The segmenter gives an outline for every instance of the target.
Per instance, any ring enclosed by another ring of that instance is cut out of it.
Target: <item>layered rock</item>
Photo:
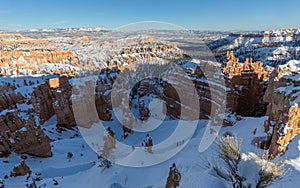
[[[97,97],[97,93],[95,95],[95,86],[93,81],[89,80],[81,80],[80,78],[73,81],[72,105],[73,110],[73,114],[76,118],[76,124],[81,127],[88,128],[94,123],[98,122],[100,117],[102,117],[109,118],[104,120],[110,120],[109,116],[106,116],[106,114],[101,112],[105,112],[105,109],[99,108],[96,109],[95,101],[96,103],[99,99]],[[104,99],[103,104],[107,102]],[[100,105],[100,107],[102,107],[102,103],[98,105]],[[107,115],[111,115],[110,111]],[[97,92],[97,88],[96,87],[96,92]],[[100,115],[103,114],[103,116]],[[98,116],[99,113],[99,117]]]
[[[250,57],[245,63],[241,63],[229,51],[227,63],[223,69],[223,74],[220,72],[221,68],[220,64],[206,61],[204,62],[196,63],[189,60],[177,61],[173,63],[181,67],[181,75],[179,70],[172,70],[172,63],[161,66],[157,64],[156,68],[152,67],[151,70],[155,69],[156,73],[160,71],[169,70],[167,81],[148,79],[140,80],[138,87],[135,92],[139,100],[147,95],[155,96],[165,101],[166,109],[166,114],[177,119],[183,118],[181,112],[183,109],[189,111],[191,115],[193,112],[192,96],[196,95],[198,99],[200,112],[198,117],[202,119],[209,119],[218,115],[217,109],[226,108],[229,113],[233,113],[238,115],[251,116],[264,116],[266,111],[266,103],[263,102],[263,96],[267,86],[268,72],[262,65],[262,63],[258,62],[253,63]],[[121,89],[118,93],[118,96],[111,96],[111,91],[118,74],[121,74],[122,80],[129,83],[138,71],[142,78],[147,70],[142,63],[140,67],[136,64],[136,70],[131,70],[130,74],[122,73],[132,68],[128,67],[120,67],[116,66],[112,68],[107,68],[100,73],[100,79],[96,91],[98,110],[101,120],[107,120],[111,118],[111,97],[122,100]],[[225,118],[223,125],[231,125],[235,123]],[[128,87],[123,84],[123,88],[131,90],[133,86]],[[197,93],[193,93],[190,89],[191,87],[196,89]],[[184,93],[180,99],[178,92]],[[176,91],[176,88],[180,88],[180,91]],[[132,95],[129,102],[132,103]],[[120,100],[117,104],[123,104]],[[185,104],[182,101],[190,101]],[[139,114],[144,120],[143,114]],[[190,82],[194,85],[189,87]],[[126,77],[125,75],[131,75]]]
[[[267,70],[263,67],[261,62],[252,62],[252,58],[247,58],[244,63],[240,63],[236,57],[235,59],[233,52],[227,52],[227,56],[228,61],[223,69],[223,73],[228,76],[227,79],[226,85],[230,90],[227,95],[227,106],[234,113],[245,116],[264,116],[266,109],[266,105],[263,100],[263,96],[265,92],[267,86],[267,82],[268,74]]]
[[[6,156],[12,152],[20,154],[29,154],[34,156],[45,157],[51,156],[50,140],[44,133],[39,125],[43,124],[53,116],[56,115],[57,119],[57,125],[69,128],[76,125],[73,113],[71,97],[72,93],[72,88],[67,77],[60,77],[51,79],[33,89],[33,91],[30,98],[26,98],[21,94],[16,92],[16,86],[2,86],[2,89],[0,93],[2,97],[0,101],[0,156]],[[35,122],[35,117],[37,117],[38,122]]]
[[[70,128],[71,127],[76,125],[76,123],[74,117],[72,106],[72,98],[71,100],[72,92],[72,87],[69,82],[69,78],[67,77],[61,77],[59,78],[55,78],[59,81],[59,86],[52,87],[53,95],[54,95],[53,106],[57,120],[57,125]]]
[[[269,136],[269,140],[266,147],[269,147],[269,154],[273,157],[284,154],[284,153],[288,147],[289,142],[293,139],[293,137],[300,133],[300,69],[300,62],[294,60],[289,62],[285,65],[280,66],[271,74],[270,78],[270,82],[265,95],[264,100],[269,103],[267,114],[269,118],[265,123],[265,130]]]
[[[30,103],[33,105],[34,109],[34,110],[39,118],[39,123],[42,124],[44,123],[52,117],[55,113],[53,105],[54,96],[52,91],[48,83],[44,83],[46,84],[39,85],[37,88],[36,87],[32,93],[30,100]]]
[[[0,152],[1,156],[5,156],[11,153],[11,152],[15,152],[19,154],[27,154],[35,156],[44,157],[48,157],[52,155],[51,153],[50,140],[44,133],[39,126],[37,126],[32,117],[26,120],[19,117],[17,110],[13,112],[9,112],[4,115],[0,116]]]
[[[75,68],[69,69],[72,66],[76,66],[78,63],[78,59],[72,52],[66,51],[51,50],[49,51],[30,50],[29,52],[25,51],[15,50],[0,50],[0,74],[5,75],[19,75],[29,73],[42,73],[46,72],[54,74],[74,74],[76,70]],[[65,66],[61,67],[59,71],[56,72],[55,66],[61,66],[60,64],[70,65],[69,67]],[[45,70],[44,66],[48,66],[48,70]],[[53,65],[51,69],[49,63]],[[11,73],[12,70],[15,73]]]
[[[57,78],[51,79],[46,83],[39,86],[35,88],[30,99],[30,103],[32,104],[37,115],[38,115],[40,124],[42,124],[56,114],[57,120],[57,124],[64,127],[71,127],[76,125],[73,113],[71,97],[72,93],[72,86],[70,85],[67,77],[61,77]]]
[[[77,66],[79,61],[78,57],[73,52],[66,50],[60,50],[56,48],[57,43],[46,40],[41,40],[37,39],[27,38],[23,36],[15,34],[1,34],[0,47],[0,74],[9,76],[14,75],[20,75],[45,74],[45,73],[52,74],[64,74],[73,75],[77,73],[79,69]]]
[[[129,71],[136,71],[133,65],[135,63],[145,61],[150,61],[154,59],[166,59],[170,60],[177,59],[181,59],[185,56],[183,54],[176,46],[168,45],[161,43],[155,42],[153,38],[146,38],[127,40],[126,43],[129,47],[124,47],[119,51],[111,52],[112,59],[107,60],[108,67],[101,70],[100,74],[100,78],[97,83],[96,90],[96,105],[98,114],[101,120],[111,120],[112,115],[111,112],[112,107],[111,102],[111,92],[112,86],[119,73]],[[114,96],[113,95],[114,99],[123,98],[120,96]],[[121,104],[120,100],[118,103]]]
[[[15,108],[13,107],[18,103],[22,103],[24,102],[24,98],[20,93],[16,93],[13,91],[17,88],[14,86],[0,86],[0,113],[3,110]]]

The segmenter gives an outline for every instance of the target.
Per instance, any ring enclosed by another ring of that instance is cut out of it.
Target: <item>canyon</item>
[[[180,100],[184,101],[184,98],[180,99],[175,88],[182,88],[184,93],[188,94],[189,90],[184,90],[188,84],[182,76],[188,75],[189,80],[194,84],[199,100],[199,119],[209,119],[215,115],[214,110],[223,105],[226,115],[222,124],[226,126],[232,126],[242,116],[264,116],[266,112],[270,118],[266,124],[270,125],[275,121],[273,133],[268,132],[268,136],[271,140],[270,153],[275,156],[278,154],[276,144],[287,146],[292,137],[298,134],[297,129],[289,128],[295,132],[288,133],[289,139],[279,141],[274,139],[280,123],[273,118],[284,117],[288,119],[282,121],[284,125],[291,121],[298,116],[292,115],[285,116],[282,114],[297,113],[296,107],[286,106],[285,110],[272,108],[274,101],[278,102],[280,96],[275,93],[276,100],[272,98],[273,89],[278,88],[277,84],[273,84],[275,78],[280,85],[287,82],[285,78],[273,77],[275,71],[270,67],[264,67],[262,62],[253,62],[252,58],[246,58],[245,63],[240,63],[232,51],[228,51],[223,61],[223,65],[211,62],[203,65],[203,62],[196,63],[175,46],[156,42],[152,37],[132,39],[126,42],[127,46],[113,51],[114,58],[106,61],[106,67],[100,71],[95,90],[96,109],[100,120],[111,121],[112,117],[111,91],[118,74],[128,71],[141,72],[138,62],[160,59],[172,61],[183,70],[183,75],[175,74],[177,82],[170,84],[165,81],[157,81],[149,79],[141,80],[136,91],[129,102],[132,103],[135,96],[140,100],[145,96],[152,95],[163,100],[166,106],[165,114],[174,119],[181,119],[181,107],[187,110],[192,104],[182,105]],[[16,86],[2,86],[1,92],[3,96],[0,101],[2,122],[6,122],[7,127],[2,129],[3,140],[17,137],[14,132],[28,126],[28,131],[17,133],[30,135],[35,131],[39,132],[41,144],[32,148],[43,148],[40,153],[26,149],[14,148],[18,145],[29,145],[26,139],[23,144],[15,144],[8,142],[1,142],[3,146],[0,152],[7,153],[13,151],[40,156],[51,156],[48,137],[43,134],[40,127],[53,116],[57,116],[57,125],[62,127],[71,128],[77,125],[74,116],[72,106],[72,97],[73,87],[70,83],[75,72],[67,72],[61,68],[59,74],[66,75],[55,78],[51,78],[33,88],[31,96],[26,98],[16,91]],[[37,62],[39,66],[47,62],[52,62],[62,64],[66,63],[80,69],[82,62],[71,52],[51,52],[43,53],[39,50],[27,53],[19,51],[2,51],[2,62],[11,70],[16,70],[18,76],[18,66],[26,71],[32,70],[30,61]],[[23,104],[32,106],[25,111],[28,115],[24,118],[18,116],[19,109],[15,106]],[[170,68],[172,64],[158,65],[154,71]],[[52,43],[48,41],[36,41],[32,40],[29,43],[45,45]],[[88,107],[93,101],[86,101],[81,105]],[[140,112],[141,118],[148,118],[149,114]],[[28,43],[21,39],[17,39],[15,43]],[[96,119],[89,120],[85,119],[87,123],[97,122]],[[281,100],[290,100],[291,95]],[[125,77],[123,81],[128,82],[129,77]],[[171,69],[169,75],[177,69]],[[36,116],[37,120],[28,118]],[[222,69],[222,74],[216,70]],[[226,104],[220,99],[226,99]],[[12,134],[6,134],[8,129]],[[212,74],[209,79],[205,76]],[[6,40],[6,44],[13,43]],[[186,94],[187,99],[192,97]],[[118,99],[122,96],[113,96]],[[117,91],[118,95],[123,91]],[[89,123],[84,126],[90,127]],[[85,41],[89,40],[85,37]],[[54,74],[58,72],[50,72]]]
[[[289,29],[282,31],[267,31],[253,34],[241,33],[224,35],[223,39],[214,40],[208,45],[212,50],[211,56],[217,54],[217,61],[196,59],[193,54],[189,54],[177,46],[185,46],[186,43],[175,44],[157,39],[153,36],[134,36],[126,39],[116,40],[114,35],[110,40],[105,40],[87,31],[81,32],[71,37],[36,39],[30,38],[28,34],[0,34],[0,97],[0,158],[5,159],[16,154],[50,159],[56,155],[55,144],[61,138],[52,134],[62,135],[71,132],[70,140],[78,137],[78,128],[91,128],[93,124],[100,121],[108,124],[118,122],[122,129],[112,127],[110,135],[103,138],[114,144],[108,149],[114,149],[116,140],[131,142],[130,138],[139,132],[132,129],[136,120],[145,121],[152,116],[150,102],[155,99],[162,101],[163,107],[160,113],[164,114],[166,119],[170,121],[189,120],[211,120],[210,126],[221,126],[234,129],[249,118],[267,118],[263,124],[247,128],[253,140],[258,139],[257,146],[267,151],[271,158],[283,156],[289,149],[289,145],[300,132],[300,84],[299,80],[300,62],[291,58],[298,58],[298,48],[292,48],[298,42],[298,30]],[[262,39],[262,44],[267,40],[271,41],[268,45],[257,47],[274,53],[272,59],[260,58],[256,55],[251,55],[256,51],[240,46],[253,38]],[[20,163],[20,167],[11,170],[13,176],[30,173],[35,170],[31,168],[30,163]],[[280,52],[278,58],[275,54],[278,41],[284,41],[288,48]],[[120,109],[123,119],[117,120],[114,109]],[[260,127],[264,130],[263,137],[255,136],[256,130]],[[149,154],[153,153],[152,146],[156,141],[154,137],[151,141],[151,149],[147,150]],[[49,131],[48,122],[54,122],[55,126]],[[233,49],[229,42],[239,41]],[[272,64],[277,57],[278,63],[277,67]],[[89,75],[96,80],[89,80]],[[69,157],[69,162],[74,159]]]

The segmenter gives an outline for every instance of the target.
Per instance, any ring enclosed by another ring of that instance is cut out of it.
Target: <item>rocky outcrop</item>
[[[26,120],[19,117],[17,111],[9,112],[4,115],[0,116],[0,156],[6,156],[12,152],[15,152],[19,154],[27,154],[35,156],[44,157],[50,157],[51,155],[50,139],[45,135],[40,126],[36,126],[36,125],[32,117]]]
[[[26,161],[22,161],[20,164],[20,165],[14,167],[13,171],[11,171],[10,176],[10,177],[25,176],[26,174],[31,175],[32,172],[25,162]]]
[[[16,92],[14,86],[3,86],[1,92],[2,97],[0,101],[0,105],[1,109],[0,113],[0,156],[6,156],[13,152],[20,154],[27,154],[42,157],[50,157],[51,155],[50,139],[46,136],[39,125],[43,124],[53,116],[56,115],[57,119],[57,125],[69,128],[76,125],[73,113],[71,100],[72,88],[67,77],[60,77],[51,79],[33,89],[32,95],[29,99],[25,99],[21,94]],[[18,102],[25,109],[19,109],[17,105]],[[35,115],[38,119],[38,122],[35,122]]]
[[[41,124],[45,123],[45,121],[49,120],[55,113],[53,105],[54,96],[52,91],[48,83],[44,83],[46,84],[39,85],[37,88],[36,87],[32,93],[30,100],[30,103],[33,105],[35,113],[36,113],[39,119],[39,123]]]
[[[32,104],[37,115],[38,115],[40,124],[42,124],[56,114],[57,120],[57,125],[65,127],[71,127],[76,125],[73,113],[71,97],[72,93],[72,86],[70,85],[67,77],[61,77],[57,78],[51,79],[46,83],[39,86],[35,88],[30,99],[30,103]]]
[[[269,103],[267,114],[269,118],[265,123],[265,130],[269,136],[269,139],[267,147],[269,147],[269,154],[273,157],[284,154],[284,153],[288,147],[289,142],[298,134],[300,134],[300,70],[300,62],[294,60],[289,62],[285,65],[280,66],[271,74],[268,88],[264,97],[264,100]]]
[[[181,174],[174,163],[170,169],[169,174],[167,180],[167,184],[166,182],[165,188],[175,188],[179,187],[181,178]]]
[[[285,64],[291,60],[300,58],[299,38],[300,29],[294,29],[290,28],[288,29],[282,29],[263,31],[247,33],[243,32],[230,34],[228,37],[217,40],[208,45],[211,50],[213,51],[218,62],[222,62],[225,56],[226,56],[226,52],[231,50],[234,51],[235,56],[239,58],[243,62],[250,57],[255,61],[263,62],[264,65],[268,65],[274,67]]]
[[[16,93],[13,91],[17,88],[13,86],[0,86],[0,113],[3,110],[9,109],[13,109],[17,103],[22,103],[24,102],[24,98],[20,93]]]
[[[14,75],[20,75],[45,74],[45,73],[52,74],[64,74],[73,75],[77,73],[79,68],[77,67],[79,60],[77,56],[73,52],[66,50],[60,50],[56,48],[57,44],[48,40],[42,40],[30,38],[15,34],[1,34],[0,47],[0,74],[9,76]]]
[[[227,109],[228,113],[232,113],[237,115],[250,116],[264,116],[266,111],[266,104],[263,100],[263,96],[266,89],[268,76],[268,71],[264,68],[260,62],[253,63],[250,57],[245,63],[241,63],[234,57],[232,52],[228,52],[228,61],[223,69],[223,74],[216,74],[221,68],[221,64],[206,61],[198,64],[188,60],[177,61],[173,62],[183,68],[180,70],[185,72],[182,75],[176,70],[168,72],[168,81],[157,80],[153,79],[144,79],[139,82],[136,89],[132,86],[126,89],[131,89],[134,94],[130,97],[133,99],[135,94],[139,100],[138,105],[144,96],[151,95],[161,99],[165,101],[166,109],[166,114],[171,117],[177,119],[181,118],[182,107],[191,114],[193,113],[192,103],[190,99],[196,94],[199,101],[199,106],[200,112],[198,116],[201,119],[208,119],[212,117],[218,116],[216,110],[221,106]],[[106,69],[101,72],[96,91],[98,110],[100,119],[105,120],[110,120],[112,107],[111,104],[111,91],[118,74],[122,73],[122,76],[127,75],[122,72],[131,67],[122,67],[114,66],[116,67]],[[130,80],[134,73],[140,71],[142,75],[146,71],[140,70],[134,70],[128,78],[120,78]],[[226,125],[231,125],[235,122],[225,118],[223,124]],[[178,93],[175,88],[180,88],[180,92],[185,93],[180,100]],[[117,96],[112,96],[116,100],[122,98],[120,90]],[[164,66],[157,65],[156,69],[163,72]],[[191,87],[196,89],[197,94],[190,91]],[[147,119],[142,113],[140,111],[140,118]],[[194,85],[189,87],[189,80]],[[182,101],[190,101],[183,105]],[[135,69],[143,69],[138,66]],[[172,62],[167,66],[171,67]],[[187,75],[188,79],[183,78]],[[168,83],[169,79],[173,82]],[[122,104],[119,100],[118,104]],[[208,76],[209,80],[205,77]]]
[[[12,75],[12,70],[14,75],[20,75],[28,73],[43,73],[45,72],[55,74],[59,73],[62,74],[72,74],[72,70],[66,69],[70,67],[61,67],[59,72],[55,72],[56,69],[52,68],[54,70],[45,70],[42,65],[45,64],[49,67],[49,62],[54,67],[59,65],[60,63],[68,65],[72,65],[76,66],[78,63],[78,59],[72,52],[64,51],[58,51],[52,50],[48,51],[38,50],[35,51],[31,50],[29,52],[16,50],[0,50],[0,74],[5,75]]]
[[[72,106],[72,102],[71,98],[72,94],[72,87],[69,83],[69,78],[65,77],[59,77],[61,78],[57,78],[60,86],[52,88],[53,93],[54,97],[53,106],[57,120],[57,125],[69,128],[76,125],[76,123],[74,117]]]
[[[240,63],[237,58],[234,57],[233,52],[227,52],[227,62],[223,70],[223,72],[227,77],[228,75],[226,85],[230,90],[227,95],[227,107],[231,109],[231,112],[235,113],[239,115],[248,116],[264,116],[266,111],[266,103],[264,103],[263,98],[267,85],[268,71],[263,67],[261,62],[252,62],[252,58],[247,58],[244,63]]]
[[[244,63],[240,63],[238,58],[235,57],[233,52],[232,51],[228,51],[226,55],[226,60],[224,61],[227,61],[225,66],[223,70],[223,73],[228,75],[230,79],[231,78],[241,76],[244,74],[249,73],[254,73],[258,75],[256,76],[258,80],[267,80],[267,72],[263,67],[263,66],[262,62],[252,62],[252,58],[246,58],[246,60]]]

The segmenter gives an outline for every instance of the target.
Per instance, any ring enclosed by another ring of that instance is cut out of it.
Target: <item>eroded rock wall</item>
[[[283,154],[288,148],[289,143],[296,135],[300,133],[300,69],[300,62],[294,60],[289,62],[285,65],[280,66],[271,74],[270,78],[270,82],[265,95],[264,100],[269,103],[267,114],[269,117],[265,124],[265,129],[269,136],[269,154],[274,157]]]

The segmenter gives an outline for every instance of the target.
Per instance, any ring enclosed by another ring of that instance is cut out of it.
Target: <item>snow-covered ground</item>
[[[7,85],[16,87],[15,93],[20,93],[26,98],[30,98],[31,95],[35,87],[37,87],[40,85],[45,83],[50,79],[59,77],[59,75],[49,75],[35,74],[37,75],[25,76],[8,76],[0,77],[0,86],[7,86]]]
[[[164,187],[172,163],[176,163],[178,169],[182,175],[180,187],[205,187],[212,188],[225,187],[224,183],[212,175],[212,170],[207,166],[208,162],[213,163],[219,161],[215,143],[204,152],[198,152],[198,147],[208,121],[204,120],[199,121],[195,132],[191,139],[187,144],[184,149],[168,160],[156,165],[141,168],[121,166],[113,163],[111,168],[106,169],[99,167],[101,160],[97,158],[97,154],[92,150],[81,136],[77,128],[70,130],[65,130],[60,133],[56,130],[56,117],[53,117],[43,125],[45,132],[52,140],[52,147],[53,157],[49,158],[37,158],[25,155],[27,157],[26,162],[33,172],[31,178],[40,177],[42,180],[36,182],[37,185],[43,187],[85,187],[90,188],[122,187],[135,188],[148,187]],[[266,117],[258,118],[244,118],[232,127],[223,127],[218,135],[223,135],[228,132],[242,139],[241,145],[241,149],[245,156],[249,156],[249,152],[261,154],[266,152],[259,149],[253,144],[253,139],[265,136],[263,129],[263,123]],[[276,188],[283,187],[298,187],[300,181],[299,177],[300,159],[300,136],[297,136],[289,146],[289,150],[281,159],[286,160],[289,166],[292,170],[281,180],[270,186]],[[4,177],[10,171],[23,160],[20,155],[13,154],[8,158],[4,158],[0,159],[0,177]],[[26,176],[22,177],[3,179],[5,187],[24,187],[26,183]],[[165,136],[171,134],[174,129],[166,126],[157,128],[161,131],[153,134],[153,140],[163,140]],[[144,136],[132,134],[128,138],[125,144],[139,145]],[[178,120],[168,120],[162,125],[177,125]],[[253,176],[252,171],[248,170],[243,172],[249,177]],[[118,122],[104,123],[111,126],[117,126]],[[73,157],[68,157],[68,152],[72,153]],[[56,180],[59,185],[54,185]],[[256,128],[256,134],[252,133]],[[141,159],[131,159],[134,160],[143,160]],[[32,181],[30,178],[28,182]]]

